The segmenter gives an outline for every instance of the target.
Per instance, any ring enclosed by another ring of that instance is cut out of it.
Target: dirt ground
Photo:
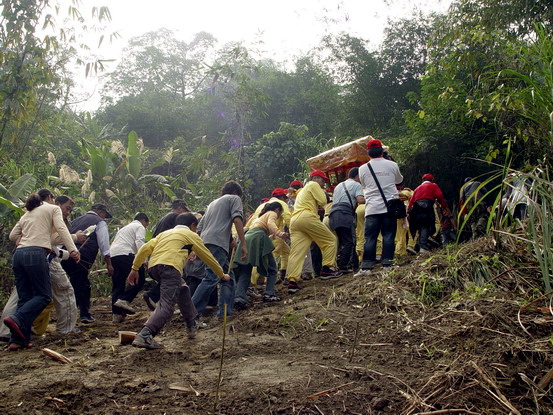
[[[425,305],[421,298],[420,284],[405,283],[430,263],[419,259],[387,273],[381,269],[362,279],[354,279],[351,274],[330,281],[310,280],[298,294],[290,296],[279,286],[283,301],[269,306],[258,301],[248,310],[240,312],[228,320],[222,380],[218,402],[216,396],[223,333],[221,324],[214,316],[194,340],[187,340],[184,324],[177,315],[158,338],[165,346],[163,350],[150,351],[119,345],[118,330],[138,331],[149,313],[139,298],[134,303],[140,311],[120,325],[112,324],[108,298],[96,299],[92,308],[97,320],[94,325],[82,326],[83,334],[63,337],[50,333],[33,341],[34,347],[26,352],[0,352],[0,413],[5,414],[320,414],[436,414],[449,413],[482,414],[552,414],[553,406],[549,385],[537,386],[553,365],[551,328],[552,314],[522,308],[515,289],[491,285],[482,292],[445,298],[434,305]],[[74,364],[62,364],[42,354],[40,348],[52,349],[72,359]]]

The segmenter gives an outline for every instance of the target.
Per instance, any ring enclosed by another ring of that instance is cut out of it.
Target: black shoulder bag
[[[367,165],[373,177],[388,211],[388,215],[395,219],[401,219],[407,216],[406,210],[404,202],[397,198],[390,199],[388,202],[386,199],[384,193],[371,165],[368,162]]]

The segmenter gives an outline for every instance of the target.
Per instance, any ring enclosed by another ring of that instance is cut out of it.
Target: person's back
[[[387,212],[386,206],[381,194],[368,166],[369,162],[373,170],[386,199],[398,198],[398,193],[396,185],[402,182],[403,178],[399,170],[397,163],[383,158],[376,158],[371,160],[366,164],[362,165],[359,169],[359,175],[366,202],[365,211],[365,215],[382,214]]]
[[[371,160],[359,168],[359,177],[366,203],[365,212],[365,241],[363,257],[360,271],[355,276],[367,276],[376,264],[376,247],[378,236],[382,234],[382,253],[381,260],[383,267],[393,266],[393,261],[395,249],[395,238],[397,227],[397,220],[388,213],[387,202],[393,199],[400,199],[396,185],[402,184],[403,178],[396,163],[383,157],[384,149],[381,140],[372,139],[367,142],[368,154]]]
[[[234,223],[238,237],[242,243],[241,247],[240,258],[247,258],[247,246],[245,240],[243,224],[242,189],[236,181],[227,181],[220,190],[222,196],[210,203],[197,228],[203,242],[224,270],[229,269],[229,260],[228,256],[231,239],[231,231]],[[234,291],[234,279],[232,271],[228,280],[222,280],[209,269],[197,289],[192,298],[198,314],[202,313],[206,306],[212,293],[220,285],[218,316],[223,318],[225,307],[228,315],[232,314]]]
[[[228,252],[231,235],[232,224],[234,219],[243,217],[242,202],[239,196],[230,194],[226,194],[211,202],[207,208],[205,214],[202,218],[198,226],[198,230],[204,243],[214,245],[221,247]]]
[[[167,230],[172,229],[175,225],[175,220],[179,213],[175,212],[169,212],[160,219],[156,225],[154,231],[152,235],[152,237],[156,237],[161,233]]]
[[[326,205],[327,201],[325,193],[320,185],[313,181],[309,181],[302,189],[297,196],[294,206],[294,210],[291,217],[296,217],[302,214],[306,214],[318,217],[318,208]]]
[[[48,249],[52,248],[52,233],[57,231],[59,233],[61,228],[60,236],[64,238],[64,242],[68,244],[68,248],[75,249],[69,233],[63,221],[61,210],[58,206],[47,203],[43,204],[24,214],[21,218],[12,232],[21,232],[20,238],[18,242],[18,247],[39,246]],[[59,229],[52,229],[55,224],[59,224]]]

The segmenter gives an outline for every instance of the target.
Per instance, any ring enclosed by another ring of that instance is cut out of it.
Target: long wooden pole
[[[227,315],[227,304],[224,304],[223,329],[222,346],[220,364],[217,384],[216,391],[216,397],[214,405],[214,412],[216,412],[219,400],[219,395],[222,378],[222,372],[224,360],[225,341],[226,337]],[[230,274],[236,251],[236,248],[233,248],[230,259],[228,268],[227,270],[227,274]]]

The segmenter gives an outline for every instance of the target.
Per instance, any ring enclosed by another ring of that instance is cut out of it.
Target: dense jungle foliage
[[[247,203],[253,206],[274,187],[286,187],[291,179],[306,177],[305,159],[334,146],[368,134],[385,141],[404,174],[406,187],[416,187],[423,172],[432,172],[449,201],[455,202],[464,178],[512,169],[547,172],[551,165],[553,93],[553,6],[549,0],[455,0],[445,15],[418,15],[389,23],[379,49],[368,48],[369,40],[337,32],[322,38],[319,46],[297,59],[292,69],[275,60],[256,58],[259,54],[239,43],[219,44],[210,33],[200,32],[188,41],[179,40],[171,30],[162,29],[131,39],[113,71],[104,71],[105,62],[88,55],[79,37],[84,28],[95,28],[99,44],[118,35],[105,29],[111,17],[107,8],[93,8],[91,17],[82,15],[78,5],[70,7],[66,17],[53,0],[3,0],[0,33],[0,211],[2,228],[9,228],[21,213],[20,206],[27,193],[43,186],[74,197],[79,214],[95,201],[109,204],[117,221],[129,221],[138,209],[159,217],[159,210],[175,197],[183,198],[195,209],[202,209],[216,196],[223,181],[236,178],[246,189]],[[70,66],[76,61],[87,75],[103,77],[102,105],[93,113],[77,113],[71,109],[73,84]]]

